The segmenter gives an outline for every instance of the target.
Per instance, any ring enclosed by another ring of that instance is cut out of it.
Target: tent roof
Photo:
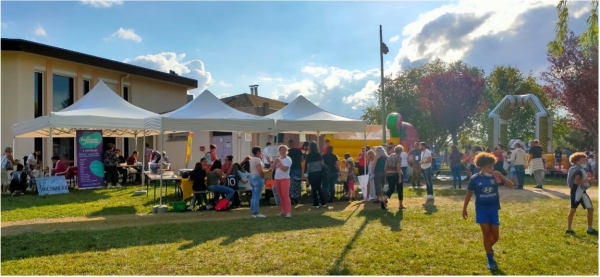
[[[246,113],[231,107],[224,103],[209,91],[206,90],[185,105],[174,111],[161,115],[146,119],[146,126],[162,126],[163,131],[196,131],[200,130],[221,131],[267,132],[274,130],[274,120]]]
[[[360,132],[365,132],[366,124],[364,121],[339,116],[328,112],[315,105],[303,96],[299,96],[285,107],[276,112],[266,116],[266,118],[276,119],[277,131],[283,133],[317,133]]]
[[[24,122],[13,125],[13,136],[18,137],[49,137],[51,127],[53,131],[53,137],[74,137],[76,129],[94,130],[99,129],[103,130],[103,136],[110,137],[132,137],[143,134],[144,124],[144,118],[156,116],[157,114],[138,107],[126,101],[104,84],[101,80],[97,85],[78,101],[66,108],[60,111],[50,113],[50,115],[40,117]],[[158,134],[159,126],[149,126],[150,131],[147,131],[147,135]]]

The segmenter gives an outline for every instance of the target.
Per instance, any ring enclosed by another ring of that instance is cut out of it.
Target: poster
[[[103,157],[103,139],[101,130],[76,130],[77,152],[77,162],[78,166],[77,177],[79,189],[85,189],[103,187],[104,185],[104,165],[102,157]]]
[[[193,132],[188,132],[186,148],[185,163],[187,169],[188,162],[192,159],[192,146],[193,136]]]
[[[69,193],[68,187],[66,181],[65,176],[54,176],[52,177],[42,177],[36,178],[36,183],[39,195],[49,195],[62,194]]]

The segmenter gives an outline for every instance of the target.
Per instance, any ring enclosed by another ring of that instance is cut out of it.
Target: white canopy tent
[[[43,116],[24,122],[13,125],[12,129],[14,138],[57,137],[75,137],[77,130],[92,130],[103,129],[103,137],[136,137],[142,134],[145,129],[147,135],[155,135],[159,134],[160,126],[144,126],[144,119],[153,116],[157,116],[157,114],[138,107],[124,100],[101,81],[97,85],[78,101],[66,108],[60,111],[50,113],[50,115]]]
[[[29,138],[42,137],[46,138],[61,137],[76,137],[76,130],[102,130],[103,137],[131,137],[136,138],[140,135],[144,135],[144,143],[146,135],[160,135],[160,126],[152,125],[145,125],[144,119],[159,115],[140,108],[126,101],[109,88],[102,80],[99,83],[83,97],[65,109],[24,122],[13,125],[12,130],[14,138]],[[142,173],[142,185],[145,177]]]
[[[315,105],[303,96],[299,96],[294,100],[282,109],[264,117],[276,120],[276,133],[301,133],[316,134],[327,133],[350,132],[365,132],[367,124],[361,120],[352,119],[336,115],[328,112]]]
[[[206,90],[185,105],[174,111],[164,114],[148,118],[144,121],[147,128],[153,128],[158,125],[161,133],[170,132],[193,131],[203,130],[237,132],[271,132],[274,128],[274,120],[246,113],[231,107],[224,103],[209,91]],[[161,136],[161,149],[164,145],[164,136]],[[162,205],[162,190],[161,188],[160,201],[160,205]],[[162,173],[161,175],[160,185],[162,189]]]
[[[231,107],[224,103],[209,91],[206,90],[185,105],[174,111],[146,119],[145,124],[148,129],[158,127],[163,131],[191,131],[200,130],[223,131],[236,132],[234,131],[251,132],[271,132],[274,128],[274,120],[246,113]]]

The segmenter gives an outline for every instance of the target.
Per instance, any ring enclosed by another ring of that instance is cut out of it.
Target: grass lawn
[[[436,202],[426,205],[420,190],[405,189],[405,200],[411,204],[404,212],[397,211],[397,202],[393,201],[389,211],[383,211],[374,204],[353,203],[343,211],[295,212],[292,218],[269,217],[261,219],[216,220],[224,213],[189,213],[180,215],[198,218],[193,222],[116,228],[105,230],[88,229],[63,231],[42,234],[34,232],[2,237],[1,269],[5,275],[275,275],[488,275],[479,226],[474,223],[474,205],[469,206],[470,219],[464,221],[461,216],[463,190],[436,190]],[[564,236],[568,199],[538,197],[524,201],[520,199],[504,199],[501,212],[500,240],[494,249],[500,270],[494,274],[521,275],[598,275],[598,237],[585,235],[585,212],[580,209],[575,217],[574,228],[576,236]],[[86,216],[131,213],[148,213],[152,200],[144,196],[130,197],[134,188],[111,191],[103,190],[78,192],[63,196],[2,198],[2,222],[36,218],[54,218],[57,212],[65,216]],[[501,189],[500,194],[508,193],[507,189]],[[563,186],[564,179],[555,185]],[[597,226],[597,213],[593,225]]]

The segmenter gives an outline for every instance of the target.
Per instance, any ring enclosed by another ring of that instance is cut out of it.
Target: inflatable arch
[[[489,115],[489,118],[493,119],[493,124],[488,125],[488,134],[494,134],[488,137],[488,145],[492,150],[495,145],[501,143],[505,146],[509,142],[507,128],[508,123],[513,111],[517,108],[520,107],[528,106],[535,111],[535,136],[540,142],[541,147],[547,146],[547,153],[553,153],[552,136],[552,117],[536,96],[531,94],[524,95],[506,95],[503,99],[492,111]]]

